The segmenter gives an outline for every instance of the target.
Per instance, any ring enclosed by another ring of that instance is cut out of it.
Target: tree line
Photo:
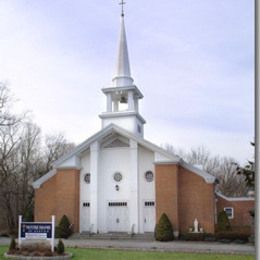
[[[34,191],[31,185],[34,181],[50,170],[53,162],[73,148],[74,144],[67,141],[63,135],[59,134],[42,136],[40,127],[32,121],[28,113],[20,114],[16,114],[12,113],[12,108],[15,102],[8,88],[4,83],[0,83],[0,232],[15,233],[17,229],[17,216],[22,215],[28,220],[33,219],[34,195]]]
[[[238,197],[247,196],[249,191],[253,190],[255,186],[248,184],[248,179],[252,180],[254,176],[254,169],[250,168],[253,167],[254,163],[250,161],[248,163],[245,167],[241,167],[238,162],[238,161],[231,157],[215,155],[212,155],[208,149],[203,146],[200,146],[196,148],[192,148],[189,152],[185,152],[181,149],[175,149],[173,145],[169,144],[165,144],[161,146],[172,154],[179,156],[185,160],[185,161],[194,165],[200,165],[202,168],[204,170],[217,178],[217,183],[216,190],[226,196],[233,197]],[[247,174],[247,169],[252,174],[249,176]]]

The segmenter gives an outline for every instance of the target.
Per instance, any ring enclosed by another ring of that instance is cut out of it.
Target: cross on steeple
[[[123,1],[125,0],[123,0],[118,4],[121,5],[121,9],[122,7],[121,11],[121,15],[123,18],[124,14],[124,5],[127,3]]]

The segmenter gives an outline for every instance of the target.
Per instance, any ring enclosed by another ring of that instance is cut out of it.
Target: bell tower
[[[124,20],[124,12],[123,5],[125,4],[122,0],[121,6],[122,4],[121,21],[121,25],[119,43],[116,66],[116,72],[115,76],[112,80],[112,86],[107,88],[103,88],[102,91],[106,96],[106,111],[100,114],[99,116],[102,120],[102,128],[103,128],[112,123],[117,125],[143,138],[144,127],[145,121],[139,113],[139,105],[138,107],[139,100],[143,98],[143,96],[139,89],[134,85],[134,81],[131,75],[126,36]]]

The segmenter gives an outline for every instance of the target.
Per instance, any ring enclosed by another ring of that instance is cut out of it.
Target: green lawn
[[[243,255],[231,255],[209,254],[202,254],[180,253],[176,253],[154,252],[132,251],[127,251],[104,249],[87,249],[73,248],[69,248],[68,251],[72,252],[74,256],[73,259],[85,260],[87,259],[96,260],[94,259],[103,260],[101,259],[108,260],[139,260],[137,259],[144,260],[148,259],[151,260],[158,260],[156,259],[165,260],[169,260],[167,259],[176,260],[219,260],[253,260],[254,258],[253,256]],[[0,246],[0,259],[4,259],[3,256],[4,252],[8,249],[4,246]]]

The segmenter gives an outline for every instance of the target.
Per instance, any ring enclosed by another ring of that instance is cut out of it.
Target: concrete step
[[[74,239],[86,239],[105,240],[134,240],[149,241],[153,241],[154,239],[154,234],[152,233],[134,234],[130,234],[122,232],[118,232],[97,234],[91,234],[88,232],[83,232],[81,233],[75,233],[69,238]]]

